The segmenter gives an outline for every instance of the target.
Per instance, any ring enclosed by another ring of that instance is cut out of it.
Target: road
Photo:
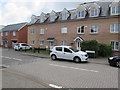
[[[1,55],[4,66],[5,65],[10,67],[8,68],[3,69],[3,87],[8,87],[6,88],[13,87],[25,88],[28,87],[39,88],[43,86],[46,88],[50,87],[61,88],[118,88],[118,68],[112,67],[111,67],[107,64],[98,63],[94,63],[95,59],[93,62],[90,58],[89,63],[80,63],[78,64],[73,62],[61,60],[52,61],[51,59],[47,58],[41,58],[30,56],[26,56],[21,54],[21,52],[17,52],[13,50],[9,50],[5,49],[1,52],[3,52],[2,57]],[[26,81],[27,85],[27,86],[21,84],[25,83],[26,78],[29,82],[31,81],[31,83],[28,83]],[[12,83],[11,84],[7,84],[7,81],[9,81],[13,80],[12,81]],[[16,77],[20,77],[18,78],[15,78],[13,79],[14,75]],[[12,77],[12,79],[10,80],[9,79],[8,77]],[[19,80],[21,79],[18,79],[21,78],[22,81]],[[9,76],[7,75],[10,74]],[[14,85],[15,82],[15,87]],[[102,61],[104,61],[103,59]]]

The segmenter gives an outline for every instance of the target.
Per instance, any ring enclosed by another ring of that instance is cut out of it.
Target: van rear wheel
[[[57,59],[56,55],[52,55],[51,58],[52,60],[56,60]]]
[[[78,63],[82,61],[81,60],[79,57],[75,57],[74,60],[74,62]]]

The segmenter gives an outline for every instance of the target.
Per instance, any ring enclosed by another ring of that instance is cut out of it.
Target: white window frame
[[[84,34],[85,30],[85,26],[78,26],[77,29],[77,34],[82,34]],[[82,27],[84,27],[84,28],[83,31],[84,29],[83,33],[82,32]],[[80,32],[78,32],[79,30],[80,28]]]
[[[43,46],[44,45],[44,41],[40,41],[40,46]]]
[[[34,34],[35,32],[35,30],[33,29],[31,29],[31,34]]]
[[[1,32],[1,36],[3,36],[3,32]]]
[[[67,32],[67,27],[62,27],[61,29],[61,33],[64,34],[68,33]]]
[[[35,41],[33,40],[31,40],[31,45],[34,45]]]
[[[41,28],[40,30],[40,34],[45,34],[45,28]]]
[[[120,31],[120,23],[113,23],[115,24],[110,24],[110,33],[119,33]]]
[[[98,15],[98,8],[94,9],[91,9],[90,12],[90,17],[97,17]]]
[[[62,13],[62,20],[67,20],[67,13],[63,12],[65,13]]]
[[[120,6],[114,6],[110,7],[111,9],[110,8],[111,12],[111,15],[119,15],[120,13],[119,8],[120,10]],[[114,9],[114,13],[113,11]]]
[[[5,32],[5,35],[8,36],[8,32]]]
[[[85,10],[82,10],[78,12],[78,18],[85,18]],[[83,16],[82,17],[82,15],[83,15]]]
[[[16,31],[13,31],[13,36],[16,36]]]
[[[61,45],[67,45],[67,41],[66,40],[62,40],[64,41],[61,41]]]
[[[91,25],[90,28],[90,34],[97,34],[98,32],[98,25]],[[93,31],[95,32],[91,32],[92,27],[93,28],[95,29]]]
[[[120,42],[116,41],[112,41],[110,42],[111,44],[113,52],[114,51],[119,51],[120,46]],[[117,45],[118,42],[118,47]],[[113,42],[113,46],[112,44]]]

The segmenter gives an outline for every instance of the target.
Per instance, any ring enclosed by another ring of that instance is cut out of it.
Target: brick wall
[[[113,40],[118,40],[118,34],[112,33],[110,33],[110,24],[117,23],[118,23],[118,17],[116,18],[112,18],[96,19],[91,19],[75,21],[63,22],[59,22],[47,24],[35,25],[29,26],[28,29],[28,44],[30,45],[31,40],[35,40],[34,48],[35,47],[39,47],[39,41],[44,40],[45,43],[44,46],[40,46],[43,48],[45,48],[47,44],[48,46],[47,38],[51,37],[55,37],[56,40],[55,45],[60,45],[60,44],[62,40],[66,40],[68,43],[68,45],[72,45],[70,44],[75,42],[73,40],[78,36],[82,37],[85,40],[92,40],[94,39],[101,43],[111,44],[110,43],[110,41]],[[91,25],[95,25],[97,24],[98,26],[98,33],[96,34],[90,34],[90,27]],[[77,27],[82,25],[86,26],[85,29],[85,33],[83,34],[77,34]],[[68,33],[66,34],[61,34],[61,28],[63,27],[66,26],[68,30]],[[40,35],[40,28],[45,28],[46,30],[45,29],[45,33],[44,35]],[[33,35],[31,35],[30,30],[33,29],[35,30],[35,34]]]

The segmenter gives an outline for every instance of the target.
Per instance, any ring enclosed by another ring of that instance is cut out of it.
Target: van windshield
[[[70,47],[71,50],[75,52],[77,52],[80,51],[75,48]]]
[[[26,44],[22,44],[22,46],[29,46]]]

